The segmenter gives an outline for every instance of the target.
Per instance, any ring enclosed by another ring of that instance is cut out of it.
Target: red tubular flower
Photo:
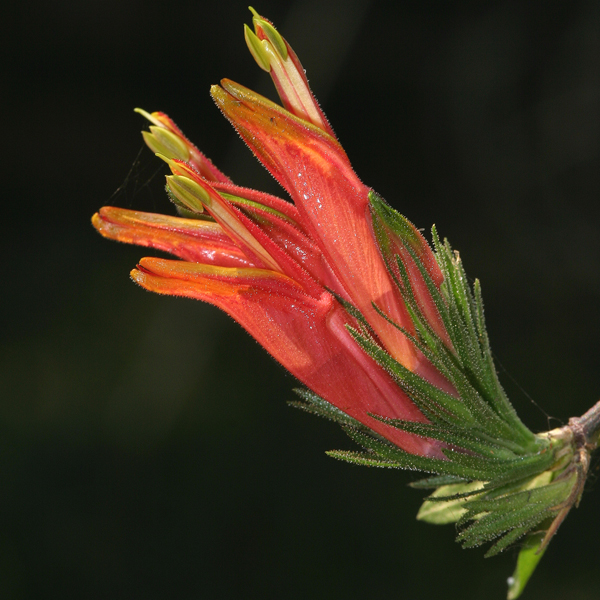
[[[165,251],[181,259],[143,258],[130,275],[141,287],[158,293],[200,299],[221,308],[245,328],[277,360],[313,392],[304,392],[301,407],[337,421],[366,452],[330,451],[329,455],[357,464],[422,470],[434,475],[412,485],[426,489],[438,488],[422,507],[417,518],[435,523],[458,522],[458,539],[465,548],[496,540],[486,556],[492,556],[527,534],[508,596],[517,599],[549,542],[573,505],[578,503],[589,468],[591,452],[600,444],[600,403],[565,427],[536,435],[520,421],[499,382],[487,336],[480,285],[469,286],[459,255],[433,231],[435,254],[417,229],[360,181],[312,93],[299,60],[270,22],[253,12],[254,31],[246,27],[246,42],[259,66],[270,73],[283,103],[282,107],[227,79],[210,89],[214,100],[259,160],[287,192],[293,203],[236,185],[207,159],[164,113],[139,111],[153,124],[143,135],[148,146],[171,167],[166,190],[180,214],[179,218],[104,207],[93,218],[94,227],[105,237]]]
[[[429,362],[400,328],[414,334],[412,319],[393,279],[395,267],[381,254],[373,226],[369,197],[371,190],[359,180],[311,92],[297,57],[269,22],[255,14],[256,35],[247,29],[247,42],[259,64],[271,73],[286,109],[227,79],[211,89],[212,97],[262,163],[286,190],[294,203],[232,184],[184,135],[167,115],[136,110],[151,121],[150,132],[143,132],[147,145],[168,163],[173,174],[167,177],[167,192],[185,218],[160,216],[107,207],[94,216],[93,224],[105,237],[171,252],[182,261],[144,258],[131,275],[140,286],[157,293],[190,297],[214,304],[232,316],[277,360],[311,390],[342,411],[412,454],[441,458],[443,444],[392,427],[368,415],[427,423],[427,419],[386,370],[360,348],[347,328],[367,327],[371,338],[404,367],[453,395],[455,389]],[[388,248],[404,258],[420,304],[441,338],[450,345],[425,284],[404,245],[393,232],[387,231]],[[427,243],[411,224],[414,241],[412,251],[420,255],[438,287],[443,277]],[[359,323],[352,307],[362,315]]]

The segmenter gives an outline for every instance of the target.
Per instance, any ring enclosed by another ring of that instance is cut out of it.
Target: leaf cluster
[[[345,308],[356,318],[357,326],[347,328],[360,347],[392,376],[400,388],[422,412],[429,422],[421,423],[370,415],[375,419],[410,434],[431,440],[442,451],[438,457],[409,454],[369,428],[346,415],[311,392],[299,391],[302,399],[296,406],[338,422],[363,451],[329,451],[331,457],[362,465],[423,471],[432,475],[412,484],[417,489],[438,489],[423,505],[418,517],[435,523],[458,522],[458,540],[466,548],[497,540],[485,556],[492,556],[537,527],[546,528],[571,492],[575,480],[567,473],[556,476],[570,459],[564,441],[533,434],[519,419],[499,381],[486,331],[481,286],[477,279],[470,287],[459,253],[453,250],[447,240],[441,241],[434,226],[432,233],[435,260],[444,279],[436,285],[427,262],[432,250],[422,251],[417,230],[410,222],[372,192],[370,202],[374,230],[384,259],[411,318],[411,331],[399,325],[374,304],[378,314],[400,330],[417,350],[451,385],[453,392],[443,390],[395,360],[382,346],[360,313],[352,305]],[[435,324],[424,306],[424,294],[440,319]]]

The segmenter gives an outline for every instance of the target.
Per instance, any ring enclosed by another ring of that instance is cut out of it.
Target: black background
[[[226,76],[275,98],[269,79],[254,63],[243,42],[242,23],[252,20],[244,2],[162,2],[138,0],[24,3],[3,14],[1,83],[3,178],[1,227],[3,298],[0,355],[0,597],[21,599],[54,598],[320,598],[348,600],[362,598],[502,598],[517,552],[484,561],[481,549],[463,551],[453,541],[453,526],[435,527],[414,521],[423,494],[405,487],[416,474],[351,467],[324,456],[325,449],[353,447],[337,426],[286,408],[296,382],[226,316],[203,304],[148,294],[128,281],[128,272],[147,251],[104,241],[88,223],[92,213],[104,204],[170,213],[162,188],[165,169],[141,144],[142,120],[132,107],[166,111],[214,161],[240,184],[281,193],[212,104],[207,87]],[[263,0],[255,8],[274,21],[302,59],[314,89],[360,177],[420,227],[436,226],[461,252],[469,276],[481,278],[492,345],[502,365],[501,376],[520,415],[535,432],[557,426],[591,406],[599,396],[600,274],[599,232],[600,6],[597,2],[400,2],[395,6],[368,0],[275,2]],[[600,591],[598,486],[596,469],[579,509],[569,515],[524,596],[533,599],[596,599]]]

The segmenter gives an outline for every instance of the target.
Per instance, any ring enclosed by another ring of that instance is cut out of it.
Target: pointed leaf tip
[[[543,540],[543,533],[529,536],[519,553],[515,570],[512,576],[508,578],[508,589],[507,600],[515,600],[520,597],[525,587],[535,570],[545,551],[545,549],[538,553],[540,547]]]

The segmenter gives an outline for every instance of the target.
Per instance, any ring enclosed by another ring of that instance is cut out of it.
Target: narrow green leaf
[[[545,549],[538,553],[541,544],[544,537],[544,533],[537,533],[529,535],[519,553],[515,570],[512,576],[508,580],[508,591],[507,600],[515,600],[520,596],[542,557],[545,553]]]
[[[508,483],[497,482],[493,480],[486,483],[484,487],[485,493],[480,499],[491,500],[519,492],[547,485],[552,481],[553,473],[544,470],[541,474],[537,473]]]
[[[476,428],[465,428],[451,427],[445,428],[432,424],[415,422],[398,419],[391,419],[370,414],[374,418],[396,428],[424,437],[438,440],[469,450],[486,457],[498,459],[515,459],[515,453],[506,449],[482,437],[478,437]]]
[[[326,287],[326,290],[343,306],[345,310],[365,327],[371,332],[373,331],[371,326],[360,310],[341,296],[332,290]]]
[[[425,406],[430,412],[438,414],[440,419],[453,423],[474,424],[473,416],[460,399],[446,393],[407,369],[395,360],[384,350],[371,341],[362,336],[354,329],[347,326],[349,332],[364,350],[382,366],[397,378],[401,386],[417,404]],[[448,413],[441,414],[439,407]],[[435,409],[437,404],[439,408]]]
[[[475,515],[480,512],[488,512],[491,514],[500,514],[510,512],[527,505],[536,504],[550,508],[560,505],[569,495],[572,489],[574,482],[573,478],[568,478],[555,481],[549,484],[535,488],[529,489],[527,485],[522,486],[525,488],[516,492],[499,497],[490,499],[486,498],[487,494],[480,499],[476,499],[471,502],[469,508],[471,512]],[[486,486],[483,487],[485,492]]]
[[[355,419],[346,414],[317,395],[309,390],[298,388],[293,390],[296,394],[302,398],[305,402],[293,401],[289,401],[288,404],[293,407],[325,418],[336,422],[342,425],[346,425],[360,429],[369,430]]]
[[[410,454],[395,446],[349,427],[343,426],[347,434],[357,443],[365,448],[374,452],[384,459],[398,463],[399,467],[408,470],[417,470],[444,475],[452,475],[467,479],[486,481],[488,479],[485,472],[473,466],[460,465],[447,460],[436,459]]]
[[[495,478],[494,482],[490,482],[490,487],[496,487],[537,475],[550,468],[555,463],[555,453],[549,450],[543,451],[516,459],[513,461],[507,461],[502,474]]]
[[[384,468],[401,468],[398,463],[380,458],[378,455],[365,452],[357,452],[337,450],[327,451],[326,454],[331,457],[354,464],[365,466]]]
[[[546,518],[550,513],[545,507],[538,504],[524,506],[502,514],[490,513],[482,517],[460,533],[457,537],[455,541],[462,543],[463,548],[470,548],[478,546],[485,542],[490,541],[504,533],[517,527],[532,527]]]
[[[411,487],[415,489],[430,489],[458,483],[469,483],[460,477],[448,475],[442,475],[440,476],[434,476],[422,479],[408,484]]]
[[[515,542],[529,531],[535,527],[546,518],[545,513],[541,513],[535,517],[534,517],[524,524],[511,530],[502,536],[499,540],[495,542],[485,554],[484,557],[489,558],[495,556]]]
[[[494,393],[490,396],[490,400],[498,413],[510,423],[516,429],[520,432],[524,440],[531,444],[535,441],[535,436],[522,422],[515,411],[499,381],[496,369],[494,363],[484,318],[484,309],[480,282],[476,278],[474,286],[475,305],[476,313],[476,319],[480,342],[485,360],[487,373],[493,386]]]

